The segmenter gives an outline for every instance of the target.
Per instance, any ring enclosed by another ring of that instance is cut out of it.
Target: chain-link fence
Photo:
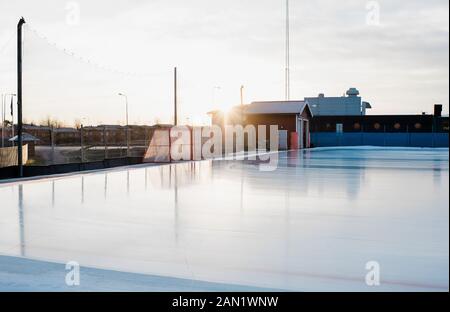
[[[27,165],[48,165],[91,162],[101,161],[107,159],[131,157],[143,157],[152,137],[154,132],[157,127],[145,126],[114,126],[102,125],[104,126],[69,128],[58,128],[43,126],[25,126],[24,131],[29,139],[33,140],[33,153],[30,153]]]

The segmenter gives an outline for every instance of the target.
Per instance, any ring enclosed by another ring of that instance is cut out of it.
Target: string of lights
[[[41,32],[27,22],[24,26],[25,28],[42,40],[47,44],[68,56],[69,56],[79,61],[96,68],[101,70],[115,74],[127,76],[140,77],[156,76],[161,75],[169,73],[167,72],[158,72],[152,73],[129,71],[123,71],[104,64],[99,63],[94,61],[90,58],[82,56],[66,48],[61,46],[55,42],[53,42],[46,36]]]
[[[9,45],[11,41],[15,36],[15,33],[12,33],[9,37],[5,42],[5,43],[0,49],[0,54],[3,54],[6,49]]]

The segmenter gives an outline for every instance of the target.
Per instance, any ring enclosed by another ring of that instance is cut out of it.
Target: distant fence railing
[[[373,146],[411,147],[449,147],[449,133],[395,133],[387,132],[381,133],[359,132],[342,133],[330,132],[313,132],[311,135],[311,140],[314,147],[343,146],[362,146],[366,145]]]

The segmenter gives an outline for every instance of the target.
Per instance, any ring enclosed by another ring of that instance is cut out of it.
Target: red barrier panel
[[[298,145],[299,137],[297,132],[291,132],[290,135],[290,149],[298,149],[299,147]]]

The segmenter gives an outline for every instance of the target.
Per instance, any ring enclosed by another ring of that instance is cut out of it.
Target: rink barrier
[[[102,161],[79,163],[63,164],[43,166],[24,166],[24,177],[30,177],[48,175],[61,174],[94,170],[98,170],[131,165],[142,164],[142,157],[129,157],[127,158],[106,159]],[[0,179],[8,179],[17,177],[17,166],[10,166],[8,167],[0,168]]]
[[[314,147],[348,146],[380,146],[403,147],[449,147],[449,133],[392,133],[388,132],[384,133],[355,132],[349,133],[322,132],[311,132],[311,140]]]

